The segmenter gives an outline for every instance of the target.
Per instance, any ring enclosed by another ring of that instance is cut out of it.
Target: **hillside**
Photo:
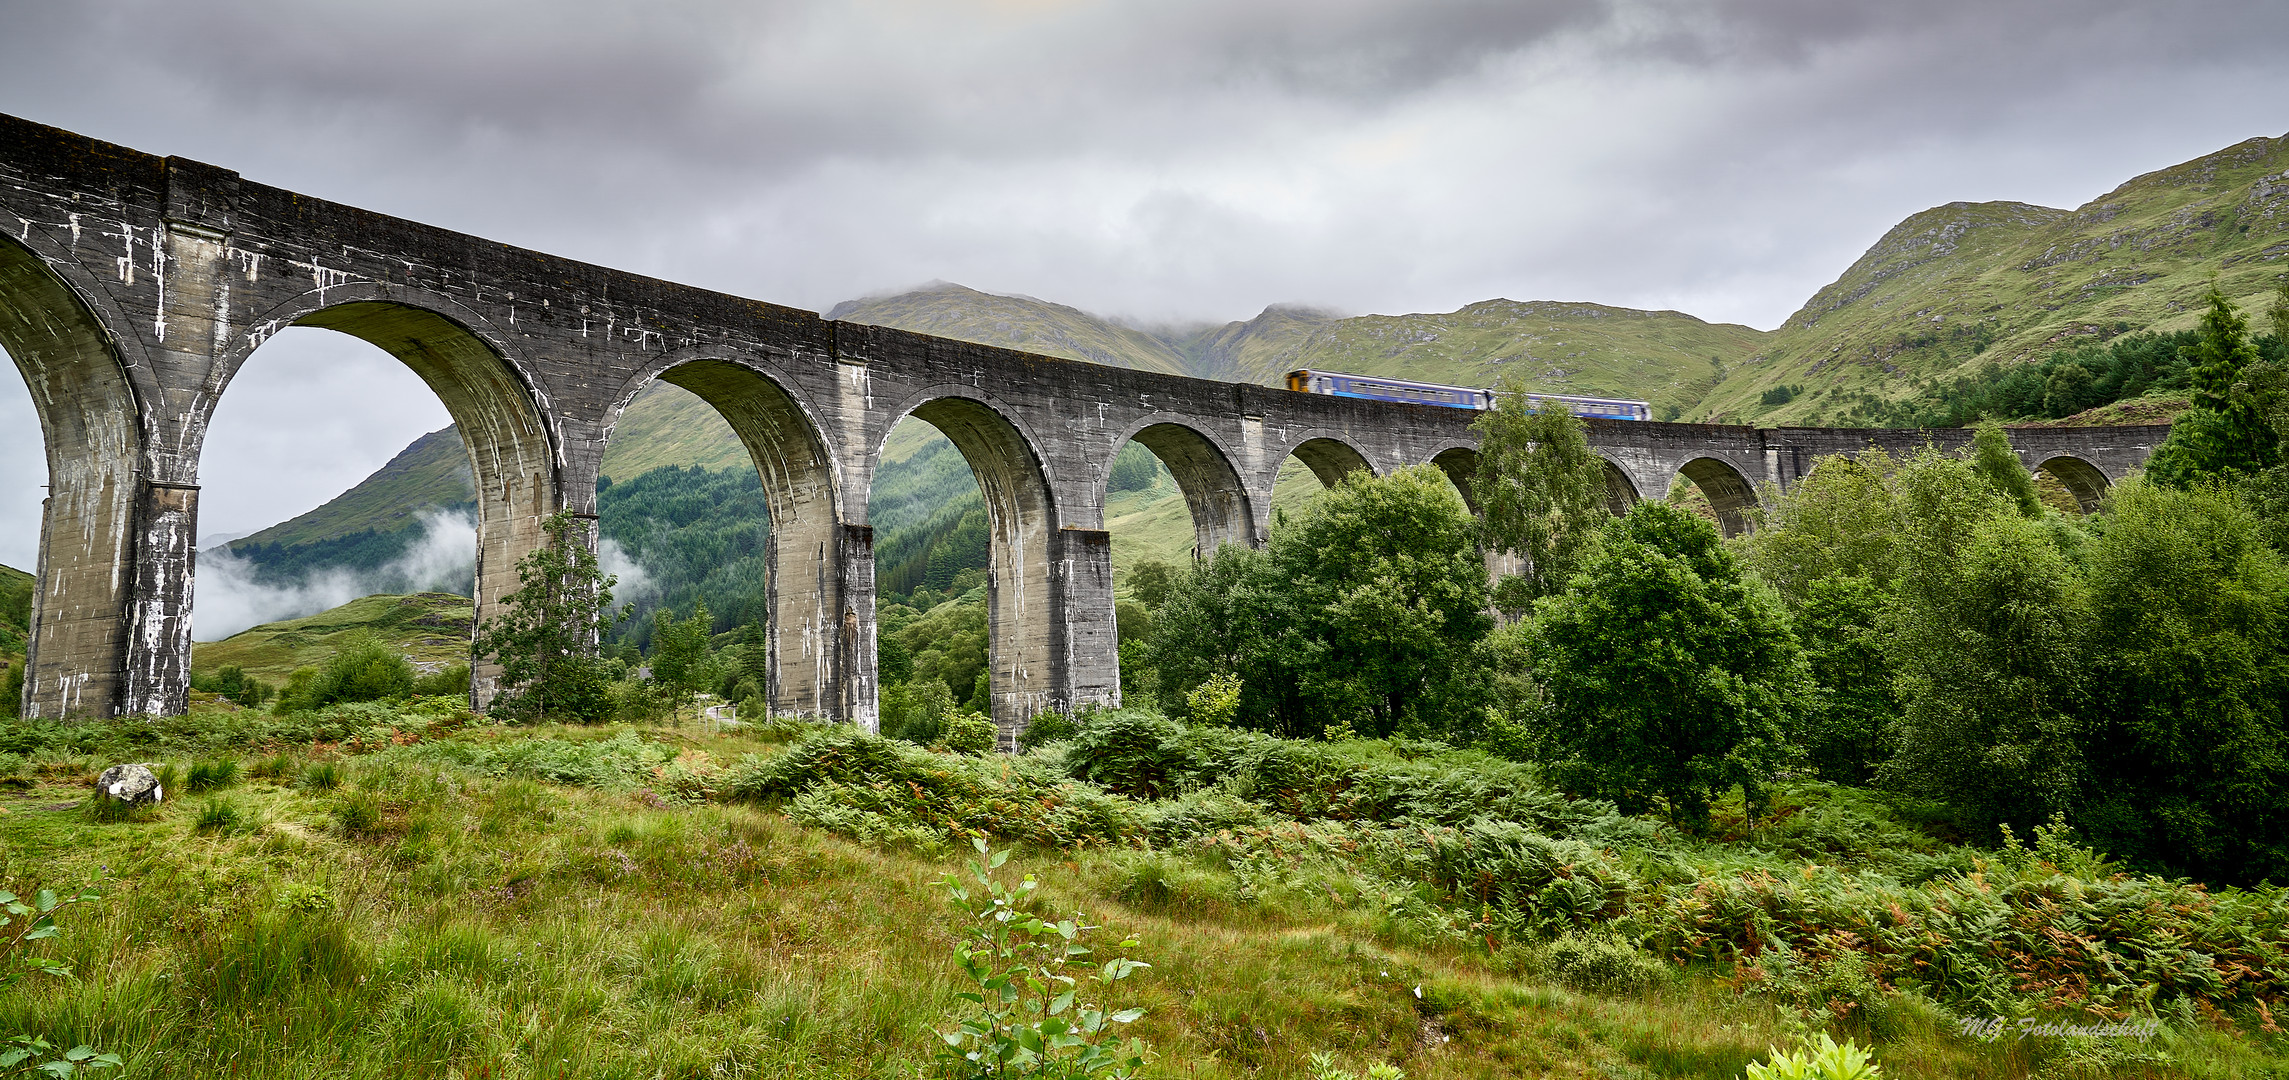
[[[450,594],[428,593],[405,596],[371,595],[311,616],[256,626],[217,642],[194,644],[193,670],[207,673],[230,665],[272,684],[282,684],[295,669],[321,662],[335,650],[344,634],[361,631],[373,634],[425,670],[467,662],[475,613],[470,598]]]
[[[28,635],[30,604],[34,588],[34,580],[31,574],[0,564],[0,655],[23,653]]]
[[[1022,296],[996,295],[945,282],[935,282],[910,292],[843,302],[826,312],[827,319],[875,325],[1105,365],[1172,374],[1192,374],[1185,356],[1165,339],[1073,308]]]
[[[1990,360],[2012,365],[2042,359],[2055,349],[2133,329],[2178,330],[2193,326],[2200,295],[2215,272],[2224,291],[2250,310],[2261,310],[2289,255],[2289,137],[2252,139],[2184,164],[2139,176],[2072,211],[2014,203],[1953,203],[1916,214],[1894,227],[1836,281],[1819,291],[1694,412],[1777,424],[1816,422],[1836,414],[1853,394],[1902,397],[1924,379],[1953,376]],[[1780,407],[1760,407],[1764,392],[1783,385],[1803,386],[1806,392]]]

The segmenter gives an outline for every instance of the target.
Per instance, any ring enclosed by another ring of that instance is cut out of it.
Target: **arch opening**
[[[1642,498],[1635,485],[1621,468],[1610,460],[1603,460],[1603,469],[1607,509],[1615,517],[1623,516]]]
[[[1290,451],[1290,456],[1304,464],[1320,482],[1323,487],[1334,487],[1348,473],[1360,470],[1372,472],[1372,466],[1361,452],[1346,443],[1327,437],[1315,437],[1301,442]]]
[[[710,616],[709,633],[740,630],[740,642],[721,653],[723,680],[711,690],[735,703],[806,717],[847,719],[871,728],[874,702],[871,683],[855,684],[852,656],[865,627],[846,599],[846,538],[839,509],[836,469],[814,418],[785,387],[764,372],[730,359],[696,357],[675,362],[624,387],[612,415],[612,430],[598,463],[597,506],[600,553],[635,576],[623,596],[645,611],[690,618],[704,602]],[[641,617],[620,633],[622,655],[634,664],[651,628]]]
[[[1707,501],[1723,535],[1729,538],[1740,535],[1750,528],[1750,515],[1759,506],[1753,486],[1735,467],[1717,458],[1702,457],[1688,461],[1679,469],[1679,475],[1689,481]]]
[[[1474,515],[1481,513],[1473,487],[1479,466],[1480,456],[1476,450],[1465,447],[1454,447],[1440,452],[1431,459],[1447,476],[1456,488],[1470,512]]]
[[[503,599],[519,587],[515,565],[545,540],[543,522],[562,505],[552,442],[536,400],[509,360],[463,323],[427,308],[401,301],[351,300],[299,314],[289,325],[331,330],[363,341],[389,354],[418,376],[443,406],[465,450],[472,492],[474,622],[477,626],[498,614]],[[472,658],[472,706],[487,707],[498,691],[499,666],[483,657]],[[218,406],[257,348],[219,366],[210,384],[210,411]]]
[[[2098,510],[2110,485],[2104,473],[2095,466],[2079,458],[2068,455],[2059,455],[2044,461],[2038,466],[2038,481],[2048,477],[2066,492],[2081,514],[2089,514]]]
[[[897,649],[878,647],[878,664],[884,672],[884,731],[895,733],[918,721],[899,712],[910,707],[926,719],[929,710],[888,686],[902,664],[912,664],[909,689],[943,682],[954,704],[982,706],[995,722],[1000,747],[1011,750],[1033,714],[1066,707],[1073,689],[1056,685],[1064,639],[1053,582],[1065,544],[1105,543],[1100,530],[1061,530],[1042,463],[1030,440],[1002,413],[978,399],[950,396],[931,399],[911,409],[892,430],[877,455],[882,462],[869,493],[869,518],[879,530],[878,567],[887,555],[891,580],[882,588],[881,639],[895,641]],[[879,522],[874,507],[893,475],[893,449],[905,449],[908,461],[923,459],[938,478],[895,493],[904,506],[886,506]],[[946,593],[930,588],[931,576],[905,598],[926,597],[930,610],[891,610],[907,580],[919,549],[926,574],[947,578]],[[908,418],[934,429],[958,456],[959,467],[928,450],[928,432],[910,429]],[[914,527],[934,522],[942,535],[918,538]],[[963,506],[965,473],[976,494],[977,503]],[[961,674],[977,671],[964,695]],[[983,571],[973,564],[981,547]]]
[[[1119,587],[1112,599],[1116,641],[1117,679],[1122,701],[1142,697],[1158,690],[1145,650],[1159,608],[1181,568],[1211,557],[1225,544],[1249,546],[1254,532],[1251,502],[1240,477],[1222,450],[1199,430],[1175,422],[1146,425],[1118,448],[1102,480],[1112,571]]]

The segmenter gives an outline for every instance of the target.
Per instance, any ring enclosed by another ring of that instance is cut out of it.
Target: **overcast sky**
[[[2278,1],[1755,0],[1498,2],[913,0],[592,3],[398,0],[387,3],[0,0],[0,110],[156,153],[196,157],[270,184],[598,263],[805,308],[942,279],[1150,321],[1234,320],[1283,301],[1361,312],[1445,311],[1489,297],[1604,301],[1771,328],[1903,216],[1945,201],[2007,199],[2074,207],[2134,175],[2289,126],[2289,5]],[[220,408],[204,460],[203,532],[248,532],[324,501],[446,418],[416,379],[362,344],[307,330],[266,345]],[[27,394],[0,388],[0,562],[28,567],[35,556],[41,464]]]

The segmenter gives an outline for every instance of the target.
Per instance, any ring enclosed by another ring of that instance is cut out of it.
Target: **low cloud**
[[[254,564],[221,547],[201,552],[194,589],[193,638],[197,641],[216,641],[256,625],[315,614],[370,594],[433,591],[468,593],[474,588],[475,522],[470,513],[431,510],[419,515],[424,533],[397,559],[377,570],[362,572],[336,567],[312,573],[299,583],[283,585],[258,581]]]
[[[599,569],[606,575],[617,579],[613,589],[613,597],[616,604],[625,604],[647,597],[653,590],[653,584],[648,573],[639,562],[614,540],[607,537],[601,539],[598,548]]]

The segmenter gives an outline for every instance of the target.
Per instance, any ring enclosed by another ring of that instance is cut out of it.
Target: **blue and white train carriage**
[[[1494,407],[1494,392],[1490,390],[1303,369],[1288,372],[1287,385],[1290,390],[1341,396],[1482,410]],[[1539,406],[1546,402],[1558,402],[1577,417],[1645,421],[1652,419],[1648,402],[1567,395],[1527,394],[1529,400]]]

